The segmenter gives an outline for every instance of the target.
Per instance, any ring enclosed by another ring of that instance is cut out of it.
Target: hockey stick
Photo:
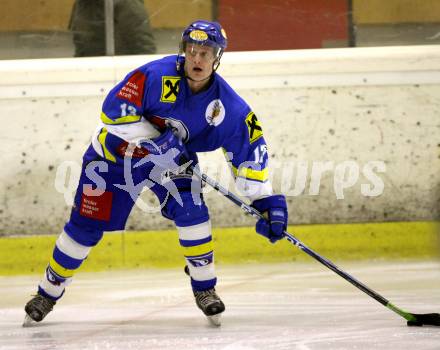
[[[350,275],[339,268],[329,260],[321,256],[308,247],[292,235],[286,231],[284,231],[285,239],[300,249],[304,252],[318,261],[334,272],[377,301],[407,320],[407,326],[420,326],[427,325],[440,326],[440,313],[418,314],[410,313],[399,308],[355,278]],[[262,214],[257,210],[244,202],[237,196],[230,192],[205,174],[201,173],[198,167],[190,166],[193,172],[196,176],[222,194],[247,213],[251,215],[256,219],[264,218]]]

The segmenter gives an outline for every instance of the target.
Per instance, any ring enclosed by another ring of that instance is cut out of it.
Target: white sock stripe
[[[69,237],[67,233],[63,231],[58,238],[56,242],[56,245],[60,251],[69,256],[75,259],[85,259],[88,255],[91,249],[91,247],[84,246],[80,244],[75,241],[70,237]]]
[[[66,286],[70,284],[72,280],[72,278],[68,278],[65,282],[60,284],[59,286],[55,285],[54,285],[48,281],[46,275],[45,275],[41,281],[39,285],[46,293],[55,298],[58,298],[63,292]]]
[[[179,235],[179,239],[186,240],[196,240],[205,238],[211,236],[211,223],[209,219],[208,221],[200,224],[186,227],[179,227],[177,226],[178,233]]]
[[[195,280],[198,281],[203,281],[212,279],[216,277],[214,263],[209,264],[205,266],[199,267],[195,267],[191,265],[192,264],[188,262],[187,264],[189,268],[191,277]]]

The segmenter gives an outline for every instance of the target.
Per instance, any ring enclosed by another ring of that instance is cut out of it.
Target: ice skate
[[[37,294],[26,304],[25,309],[26,315],[23,323],[23,327],[27,327],[32,325],[43,320],[50,311],[52,311],[53,307],[56,303],[56,302],[39,294]]]
[[[214,288],[208,290],[204,291],[194,291],[195,300],[197,305],[207,317],[211,324],[217,327],[221,325],[221,313],[226,309],[224,304],[216,293]]]

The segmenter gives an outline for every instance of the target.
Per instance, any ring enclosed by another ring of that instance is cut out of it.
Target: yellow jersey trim
[[[141,116],[135,115],[130,115],[117,118],[113,120],[108,117],[104,112],[101,112],[101,121],[105,124],[111,125],[126,124],[138,122],[141,120]]]
[[[241,167],[238,170],[236,167],[232,166],[232,170],[234,174],[234,176],[239,177],[265,182],[268,178],[269,173],[268,172],[268,168],[266,168],[262,170],[256,170],[251,168]]]
[[[102,128],[101,132],[98,137],[98,140],[102,147],[105,159],[110,160],[108,161],[116,162],[116,158],[115,157],[109,150],[106,145],[106,139],[108,132],[106,129],[107,128]]]

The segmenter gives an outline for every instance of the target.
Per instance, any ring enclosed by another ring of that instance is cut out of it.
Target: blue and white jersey
[[[110,91],[103,104],[100,123],[93,141],[94,150],[107,160],[118,163],[123,160],[128,143],[139,144],[139,141],[149,137],[152,123],[160,129],[167,126],[175,129],[190,152],[206,152],[222,148],[235,177],[241,179],[240,190],[252,200],[273,194],[268,177],[268,155],[261,125],[256,116],[245,101],[215,72],[212,77],[212,81],[208,89],[195,94],[191,91],[186,79],[181,72],[177,71],[176,64],[177,57],[173,55],[146,64],[129,73],[125,78]],[[132,157],[141,157],[145,155],[145,150],[138,147]]]

